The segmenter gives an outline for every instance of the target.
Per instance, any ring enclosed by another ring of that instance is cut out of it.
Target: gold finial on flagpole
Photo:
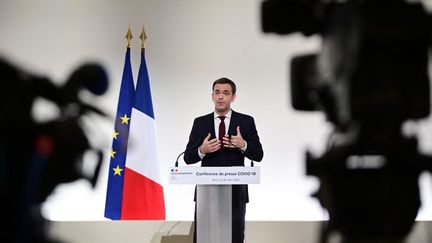
[[[140,36],[141,42],[142,40],[141,48],[144,49],[145,47],[145,41],[147,38],[146,34],[145,33],[144,27],[143,25],[142,31]]]
[[[133,39],[132,33],[130,28],[130,24],[128,30],[128,31],[126,35],[127,43],[127,48],[130,48],[130,44],[132,37]]]

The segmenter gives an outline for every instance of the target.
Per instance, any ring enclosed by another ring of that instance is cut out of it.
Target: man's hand
[[[240,127],[238,125],[237,128],[237,135],[234,135],[230,137],[227,135],[224,136],[223,141],[224,147],[233,148],[240,148],[240,149],[245,147],[245,141],[242,136],[240,131]]]
[[[220,141],[216,138],[210,140],[211,133],[210,135],[210,132],[204,140],[202,144],[199,148],[200,152],[203,154],[211,153],[216,151],[220,149],[221,145]]]

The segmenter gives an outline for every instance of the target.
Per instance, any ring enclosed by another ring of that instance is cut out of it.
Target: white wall
[[[324,219],[326,215],[317,202],[309,196],[318,186],[316,179],[304,175],[304,152],[306,148],[321,151],[330,128],[321,113],[308,114],[294,111],[290,106],[289,83],[289,58],[301,53],[317,50],[320,42],[319,38],[305,38],[298,34],[289,36],[264,35],[260,29],[260,0],[225,0],[211,1],[189,0],[130,0],[126,1],[104,0],[38,0],[7,0],[0,3],[0,53],[34,73],[45,74],[59,82],[63,81],[74,67],[84,61],[92,60],[101,62],[109,71],[111,86],[107,95],[94,101],[114,117],[116,108],[125,51],[125,35],[129,24],[133,32],[132,61],[135,78],[138,71],[140,41],[138,37],[144,24],[148,36],[146,56],[151,82],[162,166],[168,220],[193,220],[193,186],[168,185],[167,172],[179,153],[184,150],[194,117],[212,112],[211,85],[213,80],[225,76],[235,80],[238,86],[237,99],[233,106],[234,110],[254,115],[265,153],[262,165],[262,184],[250,187],[251,202],[248,206],[247,220],[293,220]],[[108,164],[108,155],[97,187],[93,190],[85,180],[59,186],[45,204],[45,214],[53,220],[103,220]],[[111,145],[111,132],[114,125],[113,119],[103,120],[92,117],[86,120],[94,145],[108,153]],[[432,150],[431,125],[427,121],[420,128],[422,150]],[[432,218],[431,208],[422,212],[422,217]],[[424,201],[427,206],[431,189],[429,185]],[[47,113],[45,107],[39,107],[39,111]],[[429,181],[422,184],[430,185]]]

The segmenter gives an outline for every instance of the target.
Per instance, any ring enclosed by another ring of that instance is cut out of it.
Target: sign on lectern
[[[196,211],[197,215],[196,226],[197,243],[232,243],[232,229],[232,185],[256,184],[260,184],[260,167],[212,167],[186,166],[184,167],[171,167],[169,173],[169,180],[170,184],[192,184],[197,185],[197,207]]]
[[[171,184],[185,184],[208,185],[218,185],[253,184],[260,184],[260,167],[244,167],[240,166],[236,167],[210,167],[188,166],[183,167],[170,167],[169,182]]]

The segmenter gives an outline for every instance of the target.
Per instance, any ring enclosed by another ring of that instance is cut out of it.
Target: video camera
[[[88,180],[92,186],[96,184],[103,159],[102,152],[92,147],[84,130],[81,117],[89,113],[105,116],[104,112],[95,107],[82,101],[79,95],[80,91],[86,90],[95,95],[103,95],[108,88],[108,78],[105,68],[96,63],[86,63],[75,68],[63,86],[55,85],[53,81],[45,77],[33,74],[4,59],[0,59],[0,77],[2,81],[0,114],[4,114],[0,120],[0,131],[2,135],[0,142],[0,191],[4,198],[3,203],[6,214],[4,218],[7,222],[0,236],[6,242],[18,242],[49,243],[58,242],[48,236],[46,226],[47,221],[40,212],[40,206],[59,184],[82,179]],[[53,103],[58,109],[60,114],[51,120],[41,122],[36,120],[33,116],[34,103],[37,98],[43,98]],[[83,157],[86,152],[95,152],[96,158],[93,174],[83,172]]]
[[[431,171],[431,157],[418,153],[416,137],[406,137],[401,130],[406,121],[426,118],[430,113],[430,83],[428,73],[428,56],[432,41],[432,19],[420,2],[397,0],[348,0],[344,1],[320,0],[266,0],[261,3],[262,32],[284,35],[299,32],[306,36],[317,35],[321,37],[321,52],[294,57],[291,61],[291,104],[297,111],[323,111],[334,128],[328,139],[326,152],[319,157],[314,157],[310,152],[306,153],[306,173],[320,178],[320,187],[315,195],[329,213],[329,222],[324,226],[320,242],[327,242],[332,232],[340,233],[343,242],[402,242],[414,224],[420,204],[418,177],[422,171]]]

